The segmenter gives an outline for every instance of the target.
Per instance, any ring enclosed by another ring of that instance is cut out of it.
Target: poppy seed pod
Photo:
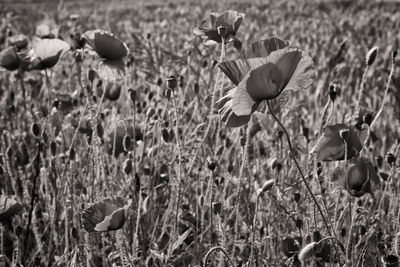
[[[172,76],[172,75],[170,76],[166,79],[167,83],[167,87],[172,90],[174,90],[175,89],[177,85],[177,81],[175,77],[176,76]]]
[[[31,131],[34,136],[37,137],[40,135],[40,128],[38,124],[37,123],[33,123],[31,127]]]
[[[345,124],[336,124],[325,127],[324,131],[317,143],[311,150],[311,154],[315,154],[317,161],[321,161],[325,162],[330,161],[343,160],[345,157],[345,148],[344,141],[346,141],[347,149],[347,159],[350,159],[356,156],[361,151],[362,147],[361,141],[360,141],[353,128],[348,126]]]
[[[371,48],[368,52],[366,56],[366,62],[368,66],[371,66],[374,62],[377,56],[378,51],[378,47],[374,46],[376,47]]]
[[[132,139],[129,135],[125,135],[123,141],[123,146],[125,151],[127,152],[131,150],[132,148]]]
[[[367,113],[363,115],[363,122],[367,124],[369,126],[370,126],[373,120],[373,116],[369,113]]]
[[[360,158],[356,158],[352,160],[352,164],[345,168],[344,183],[344,187],[351,195],[355,197],[359,197],[367,193],[372,193],[379,186],[380,182],[379,177],[375,169],[372,164],[367,158],[362,157]]]
[[[332,102],[334,102],[336,100],[337,94],[336,89],[335,91],[335,86],[333,85],[331,85],[329,89],[329,96]]]

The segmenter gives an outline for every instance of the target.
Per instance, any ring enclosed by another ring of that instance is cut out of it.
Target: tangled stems
[[[307,181],[303,172],[294,154],[294,151],[291,143],[289,134],[284,126],[276,116],[271,107],[269,101],[267,101],[267,105],[270,112],[274,119],[279,125],[282,129],[287,139],[288,145],[290,150],[290,154],[293,159],[302,179],[316,206],[322,218],[326,228],[329,235],[332,235],[329,226],[321,208]]]
[[[204,265],[202,266],[206,267],[207,266],[207,262],[209,258],[213,252],[218,250],[222,252],[227,259],[229,263],[230,266],[235,266],[232,261],[229,255],[223,247],[217,246],[212,248],[211,248],[207,253],[204,259]]]
[[[216,94],[220,89],[221,88],[217,89],[220,82],[221,71],[218,67],[215,84],[213,90],[210,109],[209,114],[209,118],[206,130],[198,148],[197,149],[191,162],[187,173],[187,178],[191,174],[191,170],[192,171],[199,152],[207,137],[211,129],[212,119],[213,113],[214,113],[216,98]],[[224,38],[222,38],[221,51],[220,59],[219,62],[221,63],[223,60],[225,56],[225,43]],[[222,81],[220,87],[222,87]]]

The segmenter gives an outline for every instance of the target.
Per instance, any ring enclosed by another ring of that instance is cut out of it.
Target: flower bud
[[[132,102],[135,102],[137,98],[137,95],[136,90],[135,90],[131,88],[128,90],[130,99]]]
[[[133,170],[132,161],[131,159],[128,159],[124,161],[123,170],[126,175],[129,175],[132,171]]]
[[[271,180],[267,180],[259,190],[257,190],[257,193],[258,195],[265,192],[270,190],[274,185],[275,183],[274,179],[269,179]]]
[[[170,142],[169,132],[168,129],[164,128],[163,127],[161,134],[162,132],[162,137],[165,143],[166,141],[166,143]]]
[[[374,46],[376,47],[374,47],[368,51],[366,58],[366,62],[368,66],[371,66],[374,62],[377,56],[378,51],[378,47]]]
[[[125,135],[123,139],[123,146],[125,151],[127,152],[131,150],[132,148],[132,140],[130,136],[129,135]]]
[[[31,127],[31,131],[34,136],[37,137],[40,135],[40,128],[38,124],[37,123],[33,123]]]
[[[88,71],[88,79],[92,82],[93,82],[97,75],[97,72],[95,70],[91,69]]]
[[[363,118],[363,122],[367,124],[369,126],[370,126],[373,120],[373,118],[371,114],[369,113],[365,113],[367,114],[364,114]]]

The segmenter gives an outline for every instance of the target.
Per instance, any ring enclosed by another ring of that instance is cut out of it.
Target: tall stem
[[[300,174],[302,179],[316,206],[322,218],[326,228],[329,235],[332,235],[329,226],[321,208],[307,181],[303,172],[294,154],[294,151],[291,142],[290,137],[285,127],[284,126],[276,116],[271,107],[269,101],[267,101],[267,105],[270,112],[273,117],[282,129],[287,139],[288,145],[290,150],[290,154]]]

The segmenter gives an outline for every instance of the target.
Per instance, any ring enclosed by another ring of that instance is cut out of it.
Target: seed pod
[[[234,166],[230,163],[227,168],[228,173],[232,173],[232,172],[234,168]]]
[[[387,153],[386,156],[386,160],[389,165],[392,166],[393,164],[396,160],[396,156],[395,156],[391,153]]]
[[[240,144],[243,148],[245,146],[246,142],[246,138],[245,137],[241,137],[240,140]]]
[[[300,201],[301,195],[299,192],[294,192],[293,194],[293,198],[296,203],[298,203]]]
[[[216,215],[220,214],[222,209],[222,205],[221,202],[213,202],[212,205],[214,214]]]
[[[71,147],[69,154],[69,158],[70,160],[74,160],[75,158],[75,150],[72,148]]]
[[[38,124],[37,123],[33,123],[31,126],[31,131],[34,136],[37,137],[40,135],[40,128]]]
[[[101,123],[97,123],[96,129],[97,135],[99,138],[103,138],[104,134],[104,129]]]
[[[88,79],[92,82],[93,82],[97,75],[97,72],[95,70],[91,69],[88,71]]]
[[[128,89],[130,100],[133,102],[135,102],[137,98],[137,94],[136,90],[135,90],[131,88],[129,89]]]
[[[329,89],[329,96],[331,101],[334,102],[336,100],[337,94],[336,90],[335,89],[335,85],[331,85]]]
[[[318,242],[311,242],[302,249],[299,254],[299,260],[304,263],[304,262],[310,258],[314,255],[314,250],[317,243]]]
[[[50,144],[50,146],[51,152],[53,156],[56,156],[57,148],[56,142],[52,141]]]
[[[197,94],[199,93],[199,86],[198,82],[195,82],[193,86],[194,93]]]
[[[158,78],[157,83],[158,86],[161,86],[162,84],[162,78]]]
[[[215,161],[212,159],[208,159],[207,162],[207,166],[209,170],[214,171],[217,165],[216,161]]]
[[[177,81],[175,77],[176,76],[172,76],[172,75],[166,79],[167,83],[167,87],[172,90],[174,90],[175,89],[177,85]]]
[[[162,131],[162,137],[164,141],[164,142],[168,143],[170,140],[169,133],[167,129],[165,128],[163,128]]]
[[[132,164],[132,160],[130,159],[128,159],[124,161],[123,170],[126,175],[130,175],[128,174],[132,173],[133,168]]]
[[[130,136],[129,135],[125,135],[123,139],[123,146],[125,151],[127,152],[131,150],[132,148],[132,140]]]
[[[363,115],[363,122],[367,124],[369,126],[371,125],[373,118],[371,114],[369,113],[367,113]]]
[[[366,56],[366,62],[368,66],[371,66],[374,62],[377,56],[378,51],[378,47],[374,46],[376,47],[371,48],[368,52]]]

